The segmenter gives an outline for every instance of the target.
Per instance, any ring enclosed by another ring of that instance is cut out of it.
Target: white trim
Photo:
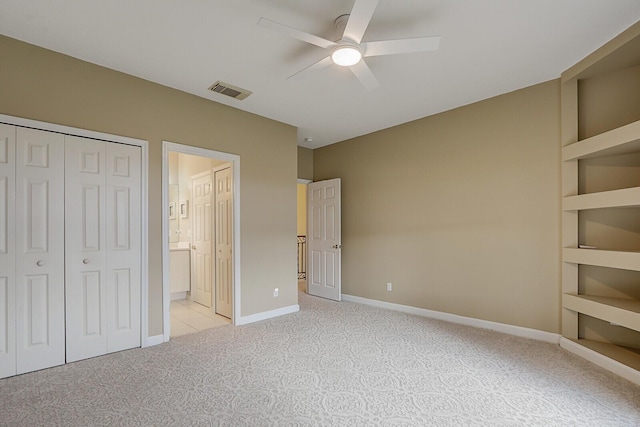
[[[601,367],[634,383],[640,386],[640,371],[632,368],[575,342],[567,338],[561,337],[560,342],[560,347],[581,357],[596,365]]]
[[[404,305],[365,298],[346,294],[342,294],[343,300],[406,313],[450,322],[483,329],[487,329],[515,336],[532,339],[549,343],[558,344],[561,338],[559,334],[551,333],[534,329],[484,320],[478,319],[447,313]]]
[[[234,270],[232,323],[237,325],[240,318],[241,296],[241,262],[240,217],[241,213],[240,206],[240,156],[238,155],[165,141],[162,142],[162,242],[163,284],[163,331],[164,341],[170,341],[170,319],[169,308],[170,300],[169,277],[169,249],[168,188],[168,155],[169,151],[198,156],[218,159],[228,162],[232,168],[233,180],[233,192],[232,196],[233,204],[233,266]]]
[[[164,336],[165,335],[161,334],[159,335],[151,336],[147,338],[146,343],[146,347],[158,345],[163,343],[164,341]]]
[[[148,141],[122,136],[45,122],[0,114],[0,122],[13,125],[82,137],[137,146],[141,148],[141,267],[141,325],[141,347],[146,347],[153,344],[149,344],[148,317],[149,308],[148,289],[148,183],[149,158]]]
[[[141,146],[149,142],[139,139],[118,135],[88,130],[87,129],[77,128],[51,123],[0,114],[0,122],[29,128],[88,138],[111,142],[115,142],[137,146]]]
[[[297,181],[298,184],[309,184],[313,182],[314,181],[306,179],[298,178]]]
[[[236,325],[244,325],[280,316],[297,312],[301,309],[298,304],[296,304],[272,310],[258,313],[252,315],[240,317],[237,321]]]
[[[213,175],[217,172],[224,170],[231,167],[231,166],[229,163],[226,163],[213,167],[211,171],[212,175]]]

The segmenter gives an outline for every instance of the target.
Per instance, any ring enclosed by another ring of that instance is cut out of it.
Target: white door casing
[[[193,203],[192,216],[192,234],[193,238],[192,249],[192,300],[207,307],[212,307],[213,287],[212,230],[212,182],[211,171],[192,176],[192,199]]]
[[[64,211],[64,135],[26,128],[18,128],[16,150],[16,318],[17,374],[65,363],[64,264]]]
[[[141,346],[141,258],[142,242],[140,229],[142,225],[141,204],[141,151],[139,147],[112,143],[107,143],[106,148],[106,238],[107,260],[107,350],[108,353]]]
[[[106,185],[105,180],[105,142],[67,136],[66,138],[65,152],[65,218],[66,240],[65,244],[66,308],[66,323],[67,361],[71,362],[107,353],[107,312],[105,218]]]
[[[12,126],[0,124],[0,378],[16,375],[16,344],[15,301],[15,206],[15,150],[16,128]]]
[[[215,259],[216,263],[215,274],[215,312],[223,316],[230,318],[232,317],[232,288],[233,276],[232,253],[233,228],[232,191],[233,187],[232,182],[232,175],[230,166],[214,172],[215,192]]]
[[[307,212],[308,218],[307,224],[308,260],[307,289],[309,294],[334,300],[341,301],[341,180],[338,178],[329,180],[310,183],[307,190],[308,206]]]

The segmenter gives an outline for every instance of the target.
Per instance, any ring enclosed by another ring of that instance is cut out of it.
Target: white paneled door
[[[193,203],[192,216],[192,234],[193,238],[192,249],[192,300],[209,308],[212,306],[213,286],[212,234],[212,179],[210,171],[193,177],[192,178],[192,199]]]
[[[215,303],[215,309],[216,313],[226,317],[231,318],[232,312],[232,287],[233,277],[232,254],[233,211],[232,210],[232,179],[231,168],[230,167],[216,171],[214,175],[215,189],[215,259],[216,263],[215,274],[215,290],[216,294]]]
[[[16,260],[15,251],[15,148],[16,127],[0,124],[0,378],[16,374],[15,294],[15,264]]]
[[[25,128],[18,128],[16,150],[16,250],[16,330],[17,374],[65,363],[64,243],[64,135]]]
[[[141,148],[121,144],[109,143],[106,147],[106,180],[107,186],[106,199],[107,297],[107,353],[141,346],[141,250],[142,246],[140,229],[142,225],[141,208]]]
[[[308,241],[308,294],[339,301],[341,300],[341,182],[339,178],[323,181],[315,182],[308,185],[307,195],[308,201],[308,220],[307,225]]]
[[[37,370],[107,353],[141,346],[141,259],[142,255],[141,226],[141,148],[0,123],[0,378]]]
[[[67,358],[69,362],[138,346],[140,341],[140,148],[77,137],[67,137],[66,148],[66,280]]]
[[[66,239],[66,317],[67,361],[74,361],[107,353],[106,312],[106,262],[105,239],[105,143],[77,137],[67,137],[66,146],[66,213],[65,217]]]

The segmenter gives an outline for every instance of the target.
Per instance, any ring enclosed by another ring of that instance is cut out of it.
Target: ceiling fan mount
[[[334,64],[345,67],[354,65],[361,60],[363,53],[358,43],[355,42],[348,39],[343,36],[350,14],[344,14],[339,16],[334,20],[334,24],[338,38],[336,41],[337,45],[333,50],[330,56]]]
[[[377,6],[379,0],[355,0],[351,13],[340,15],[333,21],[339,35],[337,41],[331,41],[315,35],[284,25],[263,17],[259,18],[258,25],[266,27],[310,44],[329,50],[329,54],[319,61],[288,77],[289,79],[312,70],[322,68],[333,64],[349,68],[363,85],[369,90],[373,90],[379,86],[378,82],[363,58],[373,56],[379,56],[406,53],[431,51],[439,49],[440,36],[425,37],[408,39],[362,42],[362,39]]]

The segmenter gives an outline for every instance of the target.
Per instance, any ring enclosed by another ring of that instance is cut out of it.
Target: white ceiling
[[[311,72],[291,81],[285,78],[327,55],[325,50],[255,25],[261,16],[327,38],[333,35],[333,22],[339,15],[351,12],[353,0],[4,0],[0,4],[0,33],[21,40],[298,127],[298,145],[315,148],[372,132],[559,77],[560,73],[640,19],[640,0],[381,0],[362,41],[441,35],[440,51],[368,58],[367,63],[380,83],[379,89],[367,91],[349,70],[334,66]],[[248,99],[240,101],[206,90],[216,79],[253,91]]]

